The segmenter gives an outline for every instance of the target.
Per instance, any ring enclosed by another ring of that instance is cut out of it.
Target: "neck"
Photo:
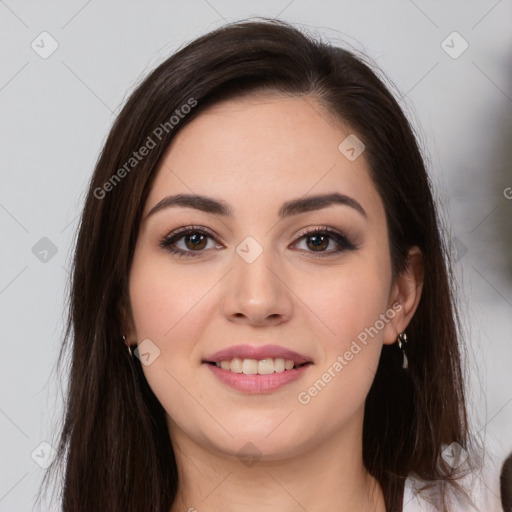
[[[311,512],[330,510],[341,512],[386,512],[382,490],[377,481],[365,471],[362,459],[362,425],[356,424],[342,431],[325,436],[322,441],[292,455],[275,460],[268,460],[264,456],[256,462],[242,461],[235,455],[229,456],[198,445],[174,424],[169,426],[179,472],[178,493],[171,512],[185,511],[194,512],[204,510],[212,512],[266,512],[278,510],[285,512],[304,510]]]

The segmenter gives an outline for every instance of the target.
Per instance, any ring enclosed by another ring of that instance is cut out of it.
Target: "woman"
[[[318,42],[283,22],[265,20],[230,24],[190,43],[154,70],[131,95],[109,134],[90,184],[76,246],[66,341],[73,335],[72,361],[65,421],[56,464],[65,465],[62,510],[157,511],[200,510],[288,510],[389,511],[412,510],[455,510],[467,490],[456,481],[475,466],[468,432],[456,314],[447,257],[424,163],[409,123],[390,92],[369,65],[346,50]]]

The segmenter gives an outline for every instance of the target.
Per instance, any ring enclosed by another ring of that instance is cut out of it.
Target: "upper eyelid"
[[[186,234],[192,232],[200,232],[205,233],[212,236],[212,237],[217,236],[212,230],[203,226],[196,226],[193,225],[189,226],[184,226],[176,229],[164,236],[167,238],[178,235],[182,234]]]
[[[208,228],[201,226],[185,226],[178,228],[163,236],[163,239],[169,239],[176,236],[181,235],[185,235],[192,232],[201,232],[207,234],[213,238],[220,238],[218,235]],[[297,237],[302,237],[312,232],[319,231],[331,232],[337,234],[344,236],[348,235],[342,230],[323,225],[316,225],[303,228],[292,236]]]
[[[327,226],[321,225],[317,225],[313,226],[310,226],[306,228],[301,229],[299,232],[294,235],[294,237],[299,237],[301,238],[313,232],[323,232],[336,234],[347,237],[347,236],[343,230],[341,230]]]

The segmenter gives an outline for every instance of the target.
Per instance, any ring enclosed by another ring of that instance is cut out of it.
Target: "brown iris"
[[[195,250],[199,250],[203,249],[206,245],[208,236],[198,233],[193,233],[195,234],[185,236],[185,243],[188,249]]]
[[[318,249],[324,249],[328,247],[329,241],[329,236],[315,234],[306,238],[308,239],[307,243],[309,248]],[[311,247],[310,245],[311,241],[313,241]]]

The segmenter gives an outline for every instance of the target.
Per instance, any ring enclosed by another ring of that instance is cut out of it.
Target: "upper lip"
[[[281,358],[287,360],[291,360],[297,365],[312,362],[310,358],[289,349],[276,345],[255,346],[244,344],[239,344],[223,349],[204,358],[202,362],[216,362],[229,361],[235,358],[246,359],[252,359],[259,360],[271,358]]]

